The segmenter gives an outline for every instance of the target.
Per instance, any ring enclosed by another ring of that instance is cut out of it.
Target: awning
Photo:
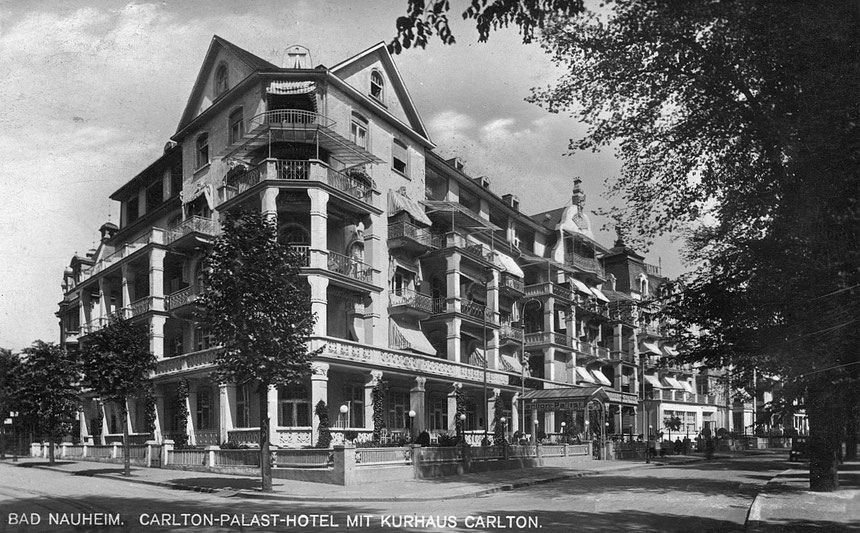
[[[522,372],[522,366],[519,361],[517,355],[512,356],[501,354],[501,362],[504,370],[511,372],[520,373]]]
[[[665,384],[669,386],[669,388],[680,390],[684,390],[684,387],[673,377],[666,376],[662,378],[662,379]]]
[[[208,205],[211,211],[215,209],[212,192],[212,185],[201,182],[198,181],[193,191],[180,191],[180,198],[183,205],[190,203],[198,198],[202,195],[205,196]]]
[[[601,370],[597,369],[593,369],[590,371],[598,383],[609,386],[612,386],[612,383]]]
[[[272,94],[290,95],[297,94],[303,94],[310,93],[315,91],[315,82],[311,81],[272,81],[267,89],[267,93]]]
[[[588,383],[597,383],[596,378],[590,374],[586,369],[581,367],[576,367],[576,373],[579,378],[578,381],[584,381]]]
[[[678,355],[678,353],[676,349],[672,346],[668,345],[664,345],[660,348],[662,348],[664,354],[670,357],[674,357]]]
[[[659,380],[656,376],[646,374],[645,376],[644,374],[645,381],[653,386],[653,387],[658,388],[663,388],[664,386]]]
[[[655,342],[641,342],[640,345],[641,345],[640,352],[649,353],[657,355],[663,355],[663,354]]]
[[[389,190],[388,199],[388,204],[389,216],[401,211],[404,211],[411,215],[416,221],[424,225],[428,226],[432,225],[432,221],[428,218],[422,205],[408,196],[406,192],[405,187],[401,187],[398,191]]]
[[[391,255],[389,257],[390,263],[395,269],[398,267],[418,275],[420,271],[420,266],[417,262],[413,263],[407,261],[398,257]]]
[[[417,325],[412,325],[394,320],[395,326],[408,344],[408,349],[421,353],[435,356],[437,352]]]
[[[590,296],[593,294],[587,285],[581,281],[575,278],[570,278],[571,283],[573,284],[577,291],[584,293],[586,295]]]
[[[692,386],[688,381],[684,380],[685,381],[679,381],[679,383],[685,391],[689,393],[694,394],[695,392]]]
[[[452,223],[455,229],[464,229],[498,231],[502,229],[457,202],[432,200],[421,202],[429,208],[428,214],[436,214],[444,220]]]
[[[519,277],[520,279],[524,278],[524,273],[517,263],[515,259],[505,254],[496,251],[497,265],[498,263],[502,270],[506,271],[512,275]]]
[[[589,287],[591,293],[592,293],[600,300],[604,302],[609,303],[610,301],[607,296],[604,295],[600,289],[601,288],[595,287]]]
[[[476,366],[483,367],[486,363],[486,357],[483,349],[476,347],[470,355],[469,364]]]

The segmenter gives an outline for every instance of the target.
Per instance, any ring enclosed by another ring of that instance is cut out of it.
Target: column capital
[[[313,362],[312,364],[311,362],[312,379],[317,380],[327,380],[328,378],[327,374],[330,367],[329,363]]]
[[[382,379],[384,373],[380,370],[371,370],[369,374],[367,385],[375,387]]]
[[[426,377],[421,376],[417,376],[416,378],[415,376],[415,386],[410,390],[415,391],[419,391],[423,392],[425,389]]]

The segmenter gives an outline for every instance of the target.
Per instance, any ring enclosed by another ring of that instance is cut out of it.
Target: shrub
[[[325,449],[330,447],[332,439],[329,424],[328,409],[324,401],[320,400],[315,408],[315,413],[319,420],[319,435],[316,448],[320,448]]]
[[[426,447],[430,445],[430,435],[426,430],[421,432],[415,440],[415,444],[417,444],[423,447]]]
[[[352,442],[356,440],[358,437],[358,432],[354,430],[348,430],[343,433],[344,439]]]
[[[443,434],[438,437],[438,446],[443,447],[450,447],[458,445],[459,439],[455,435]]]

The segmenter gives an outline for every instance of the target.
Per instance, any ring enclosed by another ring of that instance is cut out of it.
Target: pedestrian
[[[683,447],[682,445],[684,455],[688,455],[690,452],[691,445],[691,441],[688,436],[686,436],[683,441]]]
[[[676,455],[680,455],[683,451],[683,444],[680,438],[681,437],[677,437],[675,442],[674,445],[674,454]]]

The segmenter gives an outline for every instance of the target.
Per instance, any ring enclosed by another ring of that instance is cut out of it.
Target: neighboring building
[[[218,233],[221,214],[251,208],[276,217],[281,242],[302,251],[316,324],[311,348],[323,348],[305,385],[275,388],[269,396],[273,445],[302,446],[315,443],[318,423],[312,409],[320,399],[328,404],[337,444],[348,427],[367,440],[373,432],[373,389],[383,387],[386,432],[390,437],[425,429],[434,435],[455,432],[458,396],[464,403],[464,429],[474,442],[490,432],[495,402],[502,402],[509,432],[568,434],[597,430],[634,435],[671,413],[681,414],[691,430],[707,425],[725,426],[727,402],[712,391],[709,376],[685,367],[654,368],[651,363],[674,352],[660,335],[653,303],[666,279],[621,242],[608,250],[595,241],[578,179],[568,206],[532,216],[520,212],[517,197],[493,193],[488,178],[468,176],[461,161],[438,156],[396,67],[382,43],[330,68],[313,67],[307,50],[297,45],[286,50],[282,67],[274,65],[216,36],[209,48],[178,127],[160,158],[110,196],[122,204],[120,225],[104,224],[99,248],[73,258],[64,278],[64,298],[60,305],[61,341],[68,347],[80,346],[116,312],[148,325],[158,366],[153,379],[157,402],[157,439],[168,438],[182,426],[180,400],[187,405],[185,425],[192,445],[256,441],[259,415],[254,387],[215,383],[209,378],[217,351],[210,332],[194,321],[194,302],[200,291],[200,271],[206,248]],[[81,418],[83,437],[122,434],[117,412],[95,400],[86,402]],[[144,436],[143,403],[131,400],[132,432]],[[660,402],[646,422],[640,400],[642,390]],[[188,382],[188,398],[178,395],[180,380]]]

